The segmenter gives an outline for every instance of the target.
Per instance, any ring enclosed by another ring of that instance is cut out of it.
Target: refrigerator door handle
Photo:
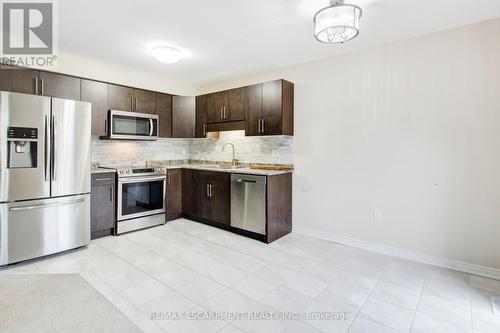
[[[52,142],[51,149],[52,147],[52,152],[51,157],[52,155],[51,165],[52,173],[51,177],[52,181],[55,181],[56,179],[56,153],[55,141],[56,139],[56,130],[55,117],[56,116],[52,115]]]
[[[38,209],[66,205],[68,205],[83,202],[85,201],[85,198],[80,198],[78,199],[68,201],[58,202],[57,202],[49,204],[41,204],[24,206],[10,207],[9,210],[12,211],[21,211]]]
[[[48,119],[47,114],[44,118],[44,133],[45,131],[44,138],[44,166],[44,173],[45,181],[48,181],[49,175],[49,165],[48,167],[49,159],[49,145],[50,145],[48,129]]]

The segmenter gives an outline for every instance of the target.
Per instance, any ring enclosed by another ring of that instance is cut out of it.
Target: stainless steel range
[[[116,235],[165,223],[166,168],[160,168],[118,167],[117,170],[118,179],[117,186],[117,216]]]

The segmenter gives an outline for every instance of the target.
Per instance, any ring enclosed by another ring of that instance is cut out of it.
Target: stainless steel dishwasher
[[[236,228],[264,235],[266,234],[266,176],[259,176],[239,174],[231,174],[231,226]]]

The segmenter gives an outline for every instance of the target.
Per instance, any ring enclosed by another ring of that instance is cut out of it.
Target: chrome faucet
[[[232,147],[232,165],[233,167],[237,167],[239,164],[239,160],[235,158],[235,148],[233,144],[231,143],[225,143],[222,148],[223,153],[224,151],[226,146],[229,145]]]

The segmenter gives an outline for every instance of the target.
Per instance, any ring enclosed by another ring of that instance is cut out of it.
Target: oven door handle
[[[154,123],[152,118],[149,118],[149,122],[150,126],[149,136],[153,136],[154,127]]]
[[[148,177],[132,177],[118,178],[118,182],[123,184],[124,183],[128,183],[145,182],[161,180],[164,181],[166,180],[166,176],[164,175],[160,176],[152,177],[154,176]]]

